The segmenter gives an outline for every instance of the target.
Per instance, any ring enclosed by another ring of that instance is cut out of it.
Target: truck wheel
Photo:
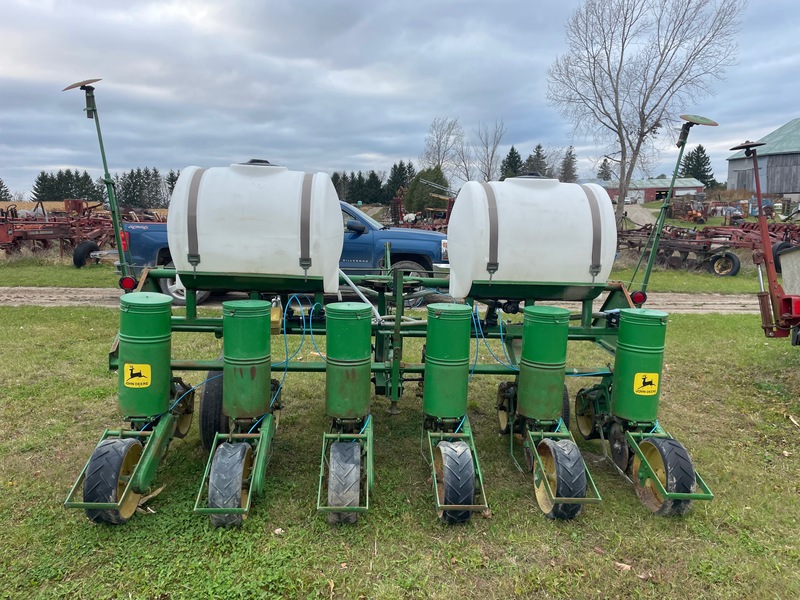
[[[177,273],[175,278],[163,278],[158,280],[159,286],[163,294],[170,295],[173,299],[173,304],[181,306],[186,305],[186,289],[183,285]],[[211,291],[202,290],[198,290],[196,294],[196,303],[199,305],[206,301],[211,295]],[[174,269],[174,263],[170,262],[164,268]]]
[[[73,251],[73,263],[76,268],[80,268],[86,265],[89,260],[96,264],[100,262],[99,259],[90,259],[89,256],[91,252],[99,251],[99,246],[94,241],[86,240],[79,243]]]
[[[401,270],[404,276],[415,277],[427,277],[432,276],[432,272],[427,270],[423,266],[416,262],[408,260],[404,260],[393,263],[392,270]],[[443,302],[447,303],[452,302],[452,297],[447,294],[442,294],[433,292],[426,295],[422,298],[425,303],[430,303]],[[417,288],[421,290],[422,288]]]

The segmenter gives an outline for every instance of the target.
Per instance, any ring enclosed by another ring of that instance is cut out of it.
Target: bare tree
[[[477,140],[473,145],[473,151],[475,158],[475,165],[478,172],[484,181],[498,180],[498,169],[500,161],[497,150],[506,132],[506,128],[502,119],[495,121],[493,130],[485,123],[479,122],[478,127],[474,132]]]
[[[463,135],[454,149],[454,175],[465,182],[472,180],[475,160],[474,157],[473,145],[466,142]]]
[[[548,71],[548,99],[578,130],[594,135],[596,139],[606,141],[619,157],[620,197],[625,197],[631,179],[642,158],[653,150],[657,133],[694,99],[712,93],[709,80],[722,78],[726,67],[734,63],[737,48],[735,37],[746,0],[585,0],[566,23],[567,53],[558,57]],[[618,202],[618,217],[624,209],[624,202]]]
[[[423,168],[441,168],[445,175],[450,175],[454,174],[455,150],[463,141],[464,136],[463,129],[458,118],[436,117],[431,124],[425,140],[425,148],[420,158]]]

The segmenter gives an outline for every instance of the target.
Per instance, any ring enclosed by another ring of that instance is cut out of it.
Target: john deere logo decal
[[[123,374],[125,387],[134,388],[145,388],[150,386],[151,382],[151,366],[148,364],[135,364],[125,363]]]
[[[635,375],[633,386],[633,390],[636,395],[643,395],[648,396],[657,394],[658,390],[659,377],[658,373],[642,373],[640,372]]]

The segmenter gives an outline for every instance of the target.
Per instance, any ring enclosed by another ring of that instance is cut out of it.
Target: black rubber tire
[[[584,498],[586,494],[586,475],[584,462],[578,447],[572,440],[566,439],[557,440],[549,439],[543,439],[537,446],[537,450],[546,468],[550,465],[552,469],[549,475],[551,491],[555,482],[554,496],[564,498]],[[536,486],[536,497],[538,505],[548,519],[568,520],[577,517],[583,509],[583,504],[556,503],[549,501],[542,480]]]
[[[102,440],[91,455],[87,468],[84,483],[83,502],[117,502],[126,482],[119,480],[130,476],[142,453],[142,445],[137,439],[131,438],[120,439],[116,438]],[[119,509],[86,509],[86,516],[95,523],[120,524],[126,523],[135,512],[141,495],[131,491],[125,504]]]
[[[439,503],[450,505],[474,505],[475,485],[475,473],[473,459],[469,446],[463,441],[451,442],[442,441],[437,444],[434,456],[434,463],[437,473]],[[470,519],[472,510],[441,510],[439,516],[440,520],[447,524],[464,523]]]
[[[73,252],[73,264],[77,269],[85,266],[90,259],[88,254],[99,250],[99,246],[94,241],[86,240],[79,243],[75,248]],[[99,259],[95,259],[91,261],[95,264],[99,263]]]
[[[223,442],[216,449],[209,474],[208,495],[208,508],[239,508],[246,506],[247,496],[246,481],[249,477],[252,464],[252,449],[249,443],[233,443]],[[241,526],[244,514],[209,514],[211,524],[218,527]]]
[[[185,288],[179,287],[176,288],[176,279],[163,278],[158,280],[159,287],[162,293],[173,298],[173,305],[180,306],[184,306],[186,303]],[[205,290],[198,290],[196,293],[196,304],[199,305],[205,302],[210,296],[212,292]],[[163,266],[166,268],[174,269],[174,264],[171,262]]]
[[[569,430],[570,426],[570,400],[568,388],[565,384],[563,387],[562,406],[562,411],[561,418],[567,430]]]
[[[222,373],[218,371],[209,371],[206,378],[208,379],[204,385],[200,400],[199,414],[200,420],[200,438],[203,448],[209,451],[213,448],[216,433],[230,433],[229,419],[223,413],[223,380]]]
[[[647,438],[640,443],[640,448],[645,455],[650,455],[647,459],[658,472],[659,467],[651,463],[657,452],[661,460],[663,471],[659,477],[666,491],[672,493],[691,493],[695,488],[695,471],[688,453],[683,445],[676,440],[667,438]],[[633,461],[633,479],[637,495],[642,503],[656,515],[667,516],[676,516],[685,514],[691,508],[691,500],[676,500],[662,499],[656,489],[648,485],[640,486],[638,474],[641,462],[637,454]]]
[[[785,250],[786,250],[794,246],[790,241],[781,241],[773,244],[772,249],[772,254],[776,272],[781,274],[782,270],[782,267],[780,262],[780,258],[779,254]]]
[[[392,270],[402,270],[404,275],[428,277],[433,276],[433,273],[417,262],[408,260],[401,260],[392,264]],[[440,302],[447,303],[451,303],[453,299],[449,294],[444,294],[432,292],[423,297],[424,303],[428,304]]]
[[[328,477],[328,506],[342,507],[359,506],[360,498],[361,468],[361,445],[356,442],[334,442],[330,447],[330,455]],[[328,512],[327,519],[330,524],[342,523],[355,524],[358,520],[359,512]]]
[[[724,252],[723,254],[712,257],[707,266],[708,271],[712,274],[718,276],[734,276],[739,273],[741,266],[740,260],[738,256],[730,252]]]

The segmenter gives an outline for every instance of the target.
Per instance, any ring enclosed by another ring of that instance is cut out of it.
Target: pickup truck
[[[449,268],[447,257],[447,237],[439,232],[407,228],[396,228],[386,227],[354,206],[341,202],[341,207],[344,231],[344,240],[340,264],[341,270],[349,274],[364,274],[384,267],[384,244],[390,242],[392,266],[401,269],[408,275],[436,274],[443,277]],[[151,223],[123,222],[123,237],[128,246],[135,273],[137,278],[144,267],[173,266],[167,239],[167,223]],[[174,280],[163,279],[158,282],[163,292],[173,297],[175,304],[185,304],[185,290],[178,279]],[[208,299],[209,292],[197,292],[198,303]]]

